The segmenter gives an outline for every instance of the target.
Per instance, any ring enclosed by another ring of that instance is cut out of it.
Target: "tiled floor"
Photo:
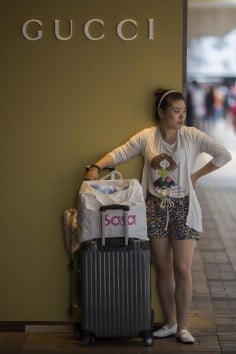
[[[111,353],[116,354],[132,352],[136,354],[147,353],[221,353],[236,353],[236,238],[235,234],[236,224],[236,168],[234,159],[230,173],[205,178],[205,182],[200,184],[197,190],[203,212],[204,230],[195,252],[193,266],[193,299],[192,308],[189,320],[189,326],[196,339],[195,345],[184,345],[176,342],[175,337],[157,340],[152,347],[145,347],[141,339],[127,340],[97,340],[96,345],[92,347],[85,347],[81,341],[75,340],[72,333],[4,333],[0,333],[0,354],[15,353],[53,354],[82,353]]]

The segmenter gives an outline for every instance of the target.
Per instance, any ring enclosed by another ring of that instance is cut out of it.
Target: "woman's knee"
[[[156,262],[156,268],[157,276],[159,277],[163,277],[167,279],[168,278],[172,278],[173,276],[173,266],[171,264],[163,263]]]
[[[179,264],[174,266],[174,274],[176,279],[182,279],[180,280],[190,281],[192,278],[191,271],[191,267],[187,264]]]

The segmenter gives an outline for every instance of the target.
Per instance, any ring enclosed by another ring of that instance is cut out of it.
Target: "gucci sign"
[[[83,33],[85,37],[89,40],[94,41],[98,41],[104,39],[106,30],[105,22],[101,19],[96,18],[88,20],[84,25],[83,28]],[[130,41],[135,40],[138,36],[138,23],[136,20],[127,18],[122,20],[116,24],[116,33],[119,38],[124,41]],[[31,41],[37,41],[43,38],[44,29],[43,22],[38,19],[29,19],[24,22],[22,26],[22,34],[25,39]],[[68,24],[68,32],[65,36],[61,34],[62,31],[60,27],[62,21],[58,19],[53,20],[54,30],[54,34],[56,38],[61,41],[65,41],[70,40],[73,36],[73,31],[74,21],[71,19],[67,20]],[[151,18],[146,20],[147,24],[146,30],[147,32],[147,40],[154,40],[154,19]],[[128,26],[132,28],[132,35],[125,34],[124,26]],[[93,30],[95,25],[99,30],[99,34],[95,35]]]

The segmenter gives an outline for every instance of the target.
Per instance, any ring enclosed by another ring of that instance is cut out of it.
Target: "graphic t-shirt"
[[[142,173],[142,188],[146,200],[148,192],[154,195],[160,195],[165,192],[165,188],[160,188],[158,178],[162,177],[162,186],[167,187],[168,194],[180,197],[180,196],[189,195],[189,210],[186,221],[186,225],[200,232],[202,231],[202,220],[201,209],[195,192],[191,182],[191,175],[194,170],[197,158],[199,154],[204,152],[212,156],[211,162],[219,168],[232,159],[230,153],[222,146],[213,141],[204,133],[193,127],[183,127],[178,130],[176,144],[172,145],[165,144],[160,134],[160,128],[157,126],[144,129],[133,136],[125,143],[109,153],[114,161],[114,165],[122,163],[136,156],[141,155],[144,159],[144,163]],[[171,169],[164,168],[166,163],[164,161],[161,167],[157,168],[157,163],[151,166],[152,160],[156,157],[163,153],[170,155],[174,162]]]
[[[150,176],[149,191],[153,194],[161,198],[167,197],[178,198],[182,198],[188,194],[188,185],[186,163],[186,156],[185,151],[180,142],[178,138],[175,143],[171,145],[166,143],[159,133],[159,140],[158,153],[154,146],[150,154]]]

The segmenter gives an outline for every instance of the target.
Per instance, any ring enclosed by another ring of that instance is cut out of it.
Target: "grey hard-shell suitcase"
[[[127,233],[128,227],[128,213],[129,207],[121,205],[101,206],[102,226],[104,221],[103,213],[108,209],[123,209],[125,216],[125,238],[104,238],[103,225],[101,230],[102,238],[87,242],[82,243],[79,253],[78,261],[79,263],[80,293],[81,317],[81,331],[85,346],[95,344],[95,338],[120,337],[142,337],[145,345],[153,345],[153,337],[151,329],[152,318],[150,288],[150,255],[149,242],[137,239],[128,239]]]

